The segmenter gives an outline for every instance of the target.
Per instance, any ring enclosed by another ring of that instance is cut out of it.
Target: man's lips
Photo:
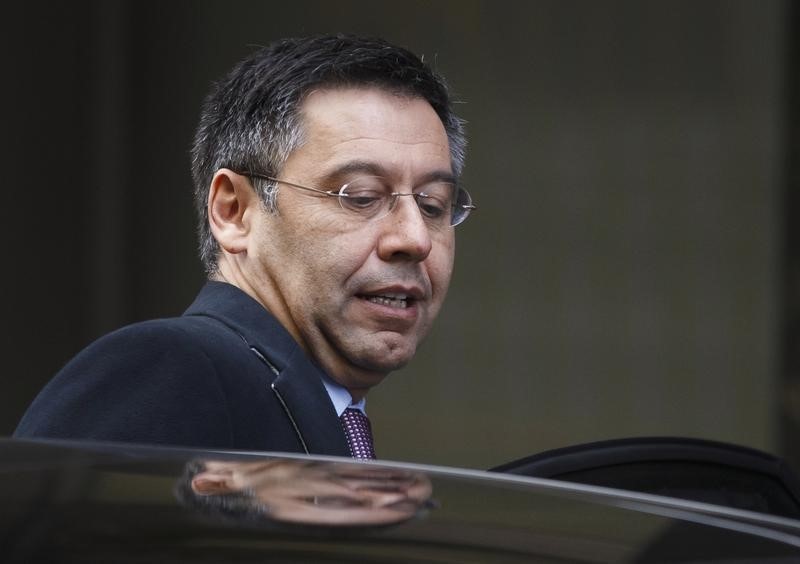
[[[358,293],[356,297],[378,305],[399,309],[406,309],[413,306],[420,300],[424,298],[424,292],[420,289],[416,287],[388,287]]]
[[[401,294],[394,294],[390,295],[360,296],[359,297],[373,303],[399,309],[406,309],[409,305],[409,298],[408,298]]]

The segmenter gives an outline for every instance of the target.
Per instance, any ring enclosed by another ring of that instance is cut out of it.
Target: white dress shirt
[[[366,399],[364,398],[354,404],[350,394],[347,389],[330,379],[323,377],[323,383],[336,411],[337,416],[341,416],[345,409],[350,408],[357,409],[366,415],[365,408]]]

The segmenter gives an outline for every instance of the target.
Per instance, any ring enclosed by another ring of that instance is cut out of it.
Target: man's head
[[[199,219],[198,225],[201,258],[208,273],[215,273],[219,248],[209,228],[207,213],[208,190],[214,173],[221,168],[258,171],[271,175],[278,174],[290,153],[304,140],[301,106],[306,96],[315,89],[338,86],[366,87],[371,85],[406,96],[423,98],[433,107],[445,127],[449,140],[454,175],[459,176],[463,168],[466,141],[462,121],[452,112],[452,104],[444,80],[412,53],[378,39],[335,35],[281,40],[255,52],[241,62],[222,80],[217,83],[205,102],[192,151],[192,170],[195,186],[195,201]],[[268,208],[274,209],[275,184],[256,180],[255,185]]]
[[[438,214],[460,193],[456,183],[462,168],[465,143],[462,122],[453,114],[445,83],[412,53],[378,40],[337,36],[282,41],[252,54],[217,85],[205,104],[193,151],[193,170],[200,223],[201,255],[209,274],[239,286],[270,310],[326,372],[358,397],[390,371],[408,362],[438,313],[451,277],[455,240],[448,207],[444,222]],[[385,207],[371,197],[375,192],[417,195],[385,197]]]

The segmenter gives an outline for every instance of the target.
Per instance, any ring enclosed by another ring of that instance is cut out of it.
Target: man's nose
[[[384,218],[380,220],[382,231],[378,243],[378,255],[383,261],[404,260],[418,262],[423,261],[430,253],[432,245],[429,229],[413,196],[404,197],[400,195],[393,210]]]

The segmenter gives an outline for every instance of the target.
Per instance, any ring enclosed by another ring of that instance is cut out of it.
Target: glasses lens
[[[339,200],[343,208],[366,218],[372,219],[383,216],[390,211],[391,197],[390,190],[380,178],[374,177],[362,177],[345,184],[339,191]]]
[[[453,202],[455,186],[453,184],[444,182],[438,182],[422,186],[414,195],[423,218],[427,221],[429,225],[437,227],[446,227],[451,225],[452,219]]]
[[[456,197],[452,212],[451,225],[456,226],[466,220],[470,212],[473,208],[471,197],[465,189],[458,187],[456,191]]]
[[[381,177],[360,177],[344,185],[338,192],[340,203],[343,209],[370,220],[379,219],[389,214],[398,196],[414,196],[422,216],[430,227],[441,228],[458,225],[464,221],[473,207],[470,195],[463,189],[447,182],[435,182],[419,187],[414,194],[393,194],[391,187]]]

